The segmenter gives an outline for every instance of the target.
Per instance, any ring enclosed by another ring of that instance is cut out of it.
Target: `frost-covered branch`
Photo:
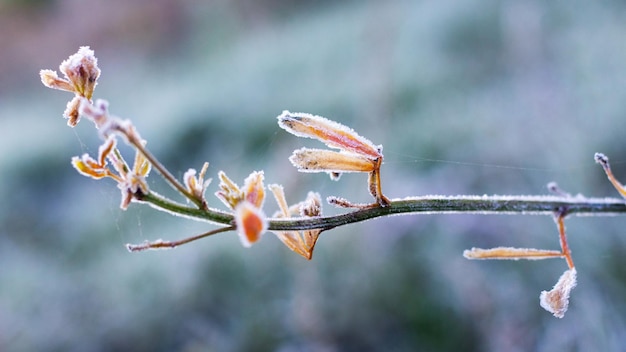
[[[63,114],[73,128],[83,116],[94,123],[104,141],[95,158],[87,154],[72,159],[72,164],[80,174],[96,179],[108,178],[114,180],[121,192],[121,208],[125,209],[133,202],[146,204],[171,214],[214,224],[218,227],[201,234],[173,241],[159,240],[126,246],[132,252],[150,249],[172,248],[220,233],[235,231],[246,248],[261,240],[263,233],[271,232],[292,251],[310,260],[318,238],[322,232],[338,227],[380,217],[404,214],[508,214],[553,216],[558,232],[561,250],[501,247],[488,249],[474,248],[463,252],[467,259],[535,259],[564,258],[568,267],[552,290],[541,292],[540,305],[557,317],[562,317],[567,309],[571,290],[576,286],[576,270],[565,232],[565,218],[570,215],[591,216],[626,214],[626,204],[623,199],[571,196],[563,192],[552,182],[548,187],[554,195],[526,196],[499,195],[487,196],[443,196],[437,195],[391,199],[383,194],[380,170],[383,163],[382,145],[376,145],[347,126],[316,115],[284,111],[277,117],[279,126],[295,136],[315,139],[336,150],[302,148],[295,150],[289,159],[300,172],[327,172],[333,180],[338,180],[342,173],[354,172],[367,174],[367,189],[374,201],[368,204],[355,204],[347,200],[332,196],[327,198],[328,203],[346,210],[342,215],[323,216],[320,194],[310,191],[305,200],[289,206],[281,185],[272,183],[265,187],[263,171],[252,171],[241,187],[222,172],[218,171],[219,185],[215,195],[225,206],[226,210],[215,209],[205,195],[211,179],[205,179],[209,163],[204,164],[199,173],[194,169],[188,169],[180,181],[146,148],[146,144],[130,120],[123,120],[108,113],[108,102],[100,99],[91,101],[100,73],[94,53],[87,47],[82,47],[59,66],[64,78],[51,70],[42,70],[40,74],[43,84],[51,88],[68,91],[74,94]],[[159,194],[150,189],[146,180],[153,168],[189,203],[182,204]],[[609,180],[622,196],[626,197],[626,189],[612,174],[607,156],[597,153],[594,158],[603,168]],[[118,137],[135,149],[134,163],[128,163],[116,146]],[[264,212],[266,188],[272,193],[279,210],[269,217]]]
[[[355,210],[340,215],[310,218],[305,217],[288,219],[274,218],[269,219],[268,230],[285,231],[317,229],[328,229],[385,216],[407,214],[456,214],[461,213],[470,214],[551,215],[560,209],[567,209],[567,215],[588,216],[603,216],[626,215],[626,204],[623,199],[613,198],[590,198],[579,196],[573,197],[547,196],[474,196],[462,195],[456,196],[428,195],[401,199],[392,199],[387,207],[373,207]],[[229,226],[235,220],[231,214],[214,209],[204,210],[171,201],[152,192],[142,197],[141,201],[148,203],[155,208],[177,215]]]

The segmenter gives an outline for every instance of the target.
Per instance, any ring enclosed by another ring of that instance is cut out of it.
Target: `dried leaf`
[[[353,154],[317,149],[302,148],[294,151],[289,159],[294,166],[301,172],[326,172],[332,175],[345,172],[372,172],[378,164],[370,159]]]
[[[565,255],[559,251],[553,250],[546,250],[530,248],[499,247],[498,247],[489,249],[474,248],[463,251],[463,256],[468,259],[489,259],[512,260],[518,260],[522,259],[531,260],[537,260],[553,258],[561,258]]]
[[[542,291],[540,295],[540,306],[545,309],[556,317],[562,319],[568,308],[570,292],[577,284],[576,278],[577,274],[575,268],[571,268],[563,273],[552,290],[548,291]]]

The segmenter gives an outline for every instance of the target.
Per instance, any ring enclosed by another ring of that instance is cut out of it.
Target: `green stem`
[[[157,210],[168,212],[174,215],[185,217],[196,220],[211,222],[216,224],[231,225],[234,221],[234,216],[230,213],[211,208],[203,209],[182,204],[173,201],[151,190],[150,193],[146,195],[136,195],[136,199],[141,202],[145,202]]]
[[[383,207],[376,207],[352,211],[344,214],[333,216],[309,218],[277,219],[269,219],[269,230],[282,231],[316,229],[329,229],[340,226],[385,216],[400,214],[453,214],[457,213],[472,214],[508,214],[531,215],[553,215],[557,211],[567,210],[567,215],[589,216],[612,215],[626,215],[626,204],[623,199],[549,196],[445,196],[435,195],[391,200],[389,206]],[[153,192],[142,197],[141,201],[146,202],[157,209],[198,220],[227,225],[233,225],[233,214],[214,209],[204,210],[176,203]]]

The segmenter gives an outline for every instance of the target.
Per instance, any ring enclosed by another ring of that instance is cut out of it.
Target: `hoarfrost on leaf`
[[[540,295],[540,306],[545,309],[556,317],[562,319],[568,308],[570,292],[577,285],[576,276],[576,269],[572,268],[563,273],[552,290],[548,291],[542,291]]]

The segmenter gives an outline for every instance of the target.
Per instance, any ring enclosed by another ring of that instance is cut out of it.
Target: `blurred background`
[[[270,233],[250,249],[242,248],[235,233],[226,233],[169,251],[128,253],[123,245],[161,238],[172,240],[207,231],[212,225],[182,219],[136,204],[121,212],[119,191],[111,180],[95,181],[78,175],[69,164],[72,156],[96,152],[101,141],[87,120],[70,130],[61,116],[71,94],[44,88],[39,81],[39,69],[54,68],[85,44],[94,49],[102,72],[94,97],[109,100],[111,113],[132,120],[154,153],[177,177],[209,160],[211,178],[223,169],[239,184],[252,170],[265,170],[266,182],[283,184],[290,204],[304,199],[309,189],[359,202],[369,201],[365,174],[345,175],[335,183],[324,174],[299,174],[287,160],[293,149],[303,146],[323,147],[319,142],[297,138],[278,128],[275,117],[285,109],[322,115],[345,124],[384,148],[383,189],[389,198],[431,194],[546,194],[546,184],[554,180],[567,192],[592,196],[618,196],[592,158],[595,152],[606,152],[619,179],[626,180],[626,128],[626,22],[624,1],[585,2],[499,1],[288,1],[280,0],[150,1],[0,0],[0,195],[0,351],[329,351],[406,350],[525,351],[623,350],[626,345],[626,219],[619,217],[570,218],[566,223],[579,279],[564,319],[557,319],[539,307],[539,292],[551,289],[567,266],[563,261],[477,262],[464,260],[462,250],[473,247],[512,246],[559,249],[555,222],[548,216],[418,215],[380,219],[323,232],[310,263],[288,250]],[[148,180],[156,191],[175,196],[154,172]],[[266,199],[266,213],[277,210],[272,198]],[[326,205],[326,215],[342,212]],[[212,195],[212,206],[222,207]]]

